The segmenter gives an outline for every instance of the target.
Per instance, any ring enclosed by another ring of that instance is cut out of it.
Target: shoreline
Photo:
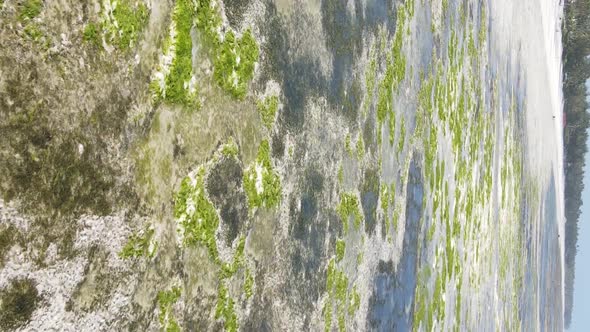
[[[550,89],[552,105],[552,114],[555,118],[554,125],[555,139],[557,143],[556,150],[556,158],[554,161],[553,169],[556,173],[555,180],[555,185],[557,193],[556,197],[557,217],[557,224],[559,236],[558,242],[560,251],[561,275],[562,317],[564,317],[565,307],[565,217],[564,186],[565,182],[564,171],[563,118],[564,107],[563,90],[563,67],[562,58],[563,46],[561,37],[562,35],[562,29],[561,22],[563,18],[563,12],[564,8],[561,2],[552,6],[543,1],[538,1],[541,8],[544,35],[545,51],[548,73],[549,82],[553,85]]]

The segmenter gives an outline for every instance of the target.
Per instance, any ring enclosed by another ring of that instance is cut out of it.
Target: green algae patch
[[[149,228],[139,233],[132,234],[123,248],[119,254],[119,257],[125,259],[131,258],[146,257],[153,258],[157,250],[158,245],[157,241],[153,240],[154,230],[153,228]]]
[[[254,74],[255,64],[258,60],[259,54],[259,48],[250,30],[246,30],[240,39],[236,37],[231,30],[226,33],[224,40],[216,51],[217,56],[214,61],[214,77],[219,86],[236,98],[241,99],[246,95],[248,85]]]
[[[350,295],[350,298],[348,310],[349,315],[352,316],[357,312],[360,306],[360,295],[357,289],[356,285],[354,285],[352,291]]]
[[[209,198],[205,185],[211,167],[222,158],[237,158],[239,153],[237,145],[231,137],[227,143],[219,147],[210,160],[196,169],[183,179],[179,190],[175,195],[174,216],[178,224],[179,232],[183,247],[192,247],[196,245],[205,246],[215,267],[217,287],[217,296],[213,316],[222,323],[226,331],[237,331],[239,326],[236,310],[242,306],[244,301],[248,301],[254,294],[254,276],[249,267],[245,256],[246,236],[242,235],[233,244],[233,254],[230,260],[224,261],[220,254],[216,236],[220,221],[216,208]],[[270,159],[262,152],[259,157],[260,163],[267,165]],[[230,285],[238,285],[238,282],[242,287],[230,287]]]
[[[413,10],[409,6],[413,7],[413,3],[408,6],[402,5],[397,11],[397,20],[395,33],[391,48],[385,60],[385,71],[383,79],[379,83],[376,110],[378,129],[379,133],[383,124],[388,120],[389,130],[389,137],[390,145],[393,145],[394,141],[395,127],[396,123],[395,114],[393,107],[393,98],[399,87],[406,75],[406,71],[407,59],[403,51],[403,37],[407,18],[413,16]]]
[[[183,245],[188,246],[194,246],[198,244],[202,244],[206,246],[208,250],[210,258],[216,262],[220,261],[215,236],[219,223],[219,219],[216,209],[206,195],[204,185],[205,168],[201,166],[195,173],[191,174],[183,179],[180,189],[175,198],[174,215],[179,225]]]
[[[348,231],[348,227],[349,219],[352,215],[355,229],[358,230],[362,221],[362,215],[360,209],[360,205],[359,200],[356,194],[352,193],[341,193],[340,198],[340,202],[336,209],[337,212],[340,217],[343,224],[344,233],[346,234]]]
[[[85,27],[83,31],[83,41],[96,47],[101,47],[102,40],[101,33],[101,27],[97,24],[93,22],[89,22]]]
[[[238,242],[235,254],[234,255],[232,263],[223,263],[221,271],[220,279],[228,279],[235,275],[238,270],[243,264],[244,257],[245,241],[245,237],[242,236]]]
[[[271,130],[275,120],[279,105],[279,100],[278,96],[269,96],[262,101],[258,101],[257,106],[260,115],[263,123],[267,128],[267,129]]]
[[[227,143],[223,145],[221,149],[221,153],[223,156],[230,157],[238,158],[239,152],[239,148],[233,137],[230,137],[230,138]]]
[[[218,289],[218,298],[215,311],[215,319],[223,319],[224,327],[226,331],[230,331],[232,332],[237,331],[238,327],[238,322],[234,307],[235,305],[234,301],[230,295],[228,290],[226,286],[221,282]]]
[[[345,136],[345,141],[344,143],[345,147],[345,151],[350,155],[348,156],[352,156],[353,154],[351,139],[351,135],[349,134],[347,134],[346,138]]]
[[[345,272],[337,267],[334,259],[331,259],[328,264],[326,278],[327,297],[322,310],[324,321],[325,331],[331,331],[334,318],[336,315],[336,321],[339,331],[346,331],[346,317],[352,317],[356,312],[360,306],[360,295],[356,289],[356,286],[352,286]]]
[[[27,0],[19,6],[19,19],[22,21],[31,20],[40,15],[42,11],[43,7],[43,0]]]
[[[389,235],[390,227],[391,227],[389,215],[390,191],[389,193],[389,191],[388,186],[382,183],[381,186],[380,198],[381,202],[381,208],[383,212],[383,220],[385,231],[385,235]]]
[[[405,118],[402,117],[402,119],[400,127],[400,135],[398,141],[397,157],[399,158],[404,148],[405,142],[406,129],[405,124]]]
[[[243,288],[244,286],[244,294],[245,294],[247,299],[248,299],[253,296],[254,278],[249,270],[251,269],[246,268],[245,272],[244,283]]]
[[[142,1],[120,0],[110,2],[113,9],[111,14],[116,21],[116,27],[118,30],[113,31],[112,40],[121,50],[126,50],[134,46],[138,39],[140,33],[147,23],[149,17],[149,13],[146,5]]]
[[[156,95],[167,103],[181,105],[190,110],[199,108],[198,93],[193,77],[192,46],[191,30],[193,26],[193,21],[196,14],[196,8],[191,0],[178,0],[172,15],[174,31],[176,35],[169,46],[169,52],[171,49],[173,58],[169,73],[165,78],[165,83],[162,91],[156,91]]]
[[[255,163],[248,168],[244,173],[243,180],[244,188],[247,194],[250,209],[259,207],[274,208],[280,203],[282,195],[282,188],[279,174],[273,168],[270,153],[270,145],[268,140],[263,140],[260,145]]]
[[[177,302],[181,295],[181,287],[172,287],[171,290],[164,291],[160,291],[157,297],[158,301],[159,313],[159,321],[161,325],[162,330],[169,332],[177,332],[181,331],[181,330],[175,318],[172,313],[172,309],[173,305]]]
[[[213,75],[216,82],[221,88],[237,99],[243,99],[247,92],[248,84],[252,79],[254,74],[255,64],[258,60],[260,52],[258,44],[252,34],[250,29],[246,29],[241,37],[237,37],[234,32],[230,29],[225,34],[221,33],[222,20],[219,11],[219,6],[215,0],[199,0],[197,4],[196,26],[203,36],[210,55],[213,59],[214,70]]]
[[[135,46],[141,33],[148,21],[149,17],[149,11],[146,5],[142,1],[120,0],[116,1],[110,0],[105,8],[105,17],[103,25],[106,41],[115,46],[122,51],[126,51]]]
[[[356,145],[357,156],[359,160],[362,160],[364,156],[365,152],[364,142],[362,136],[359,134]]]
[[[345,241],[341,239],[338,239],[336,242],[336,261],[339,262],[344,258],[345,252]]]

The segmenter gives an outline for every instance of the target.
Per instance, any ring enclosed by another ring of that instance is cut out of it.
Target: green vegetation
[[[220,221],[215,207],[208,197],[205,185],[208,168],[215,164],[222,156],[237,157],[238,149],[233,139],[229,138],[229,142],[219,148],[210,161],[200,166],[183,179],[179,190],[176,194],[174,200],[174,216],[176,220],[183,245],[191,247],[198,245],[203,245],[208,249],[209,257],[214,266],[213,270],[216,275],[218,286],[218,293],[215,311],[215,319],[222,320],[226,330],[235,332],[238,328],[238,318],[235,312],[235,307],[241,305],[240,301],[246,301],[254,295],[254,275],[247,264],[245,255],[246,241],[246,236],[242,235],[233,243],[234,253],[231,260],[225,261],[220,257],[216,237]],[[264,168],[270,160],[268,154],[268,141],[258,155],[259,164],[263,164]],[[237,285],[238,281],[243,287],[229,287],[228,285]]]
[[[341,239],[337,239],[336,244],[336,261],[339,262],[344,258],[345,252],[345,241]]]
[[[405,126],[405,119],[403,116],[402,119],[400,127],[400,135],[398,141],[398,145],[397,154],[399,160],[399,157],[404,148],[405,142],[406,129]]]
[[[364,110],[365,116],[372,104],[373,100],[375,85],[377,70],[377,61],[375,51],[374,49],[371,49],[369,56],[370,61],[367,68],[365,73],[367,94],[366,95],[365,105]]]
[[[246,239],[243,235],[238,242],[235,254],[234,255],[232,263],[221,263],[221,270],[220,279],[228,279],[235,275],[238,270],[243,264],[244,257],[245,241]]]
[[[148,228],[140,233],[132,234],[128,241],[118,256],[124,259],[142,257],[147,257],[151,258],[155,255],[158,245],[157,241],[152,240],[154,233],[154,228]]]
[[[492,171],[496,140],[493,112],[501,112],[501,108],[489,112],[480,106],[486,101],[483,95],[488,83],[479,80],[479,68],[472,68],[486,62],[484,53],[478,54],[475,46],[473,17],[460,12],[450,13],[450,38],[441,59],[433,59],[427,74],[420,74],[421,84],[418,96],[418,111],[414,132],[409,140],[413,143],[421,141],[424,152],[424,182],[428,193],[423,200],[424,211],[432,217],[430,224],[424,224],[425,246],[419,249],[435,254],[434,266],[421,267],[415,292],[414,317],[414,330],[451,329],[470,328],[464,325],[465,304],[461,297],[464,278],[474,290],[494,272],[492,265],[493,258],[488,246],[501,238],[504,244],[498,253],[498,295],[508,308],[516,308],[519,302],[522,261],[517,258],[522,251],[519,226],[520,204],[521,155],[516,140],[517,119],[513,115],[512,107],[505,122],[504,133],[505,139],[499,180],[494,181]],[[481,233],[483,224],[488,230],[494,222],[491,200],[494,182],[499,184],[500,201],[498,235]],[[500,316],[504,321],[504,329],[513,329],[519,321],[518,310],[514,313],[503,310]],[[492,105],[500,105],[497,89],[492,81]],[[399,205],[394,209],[394,225],[403,207]],[[479,32],[480,47],[485,41],[485,28]],[[397,148],[399,153],[405,143],[401,132]],[[471,29],[455,31],[458,14],[461,28]],[[485,25],[485,9],[482,9],[481,25]],[[400,131],[405,133],[405,124],[400,124]],[[449,146],[453,154],[448,155],[445,149]],[[450,321],[444,318],[450,315],[455,318]],[[449,169],[454,176],[446,176]]]
[[[250,30],[248,29],[244,32],[241,38],[237,38],[232,30],[227,31],[223,37],[220,33],[221,23],[222,23],[220,14],[218,10],[219,7],[215,0],[200,0],[197,3],[196,13],[197,12],[196,24],[197,28],[202,34],[209,49],[209,53],[214,59],[214,78],[219,86],[236,98],[241,99],[246,95],[248,84],[253,77],[255,64],[258,60],[259,54],[259,47]]]
[[[38,16],[41,12],[43,8],[43,0],[26,0],[18,7],[19,13],[19,17],[21,21],[31,20]]]
[[[359,136],[357,140],[356,148],[357,154],[358,159],[361,160],[363,159],[365,153],[364,144],[363,140],[362,135],[359,134]]]
[[[244,188],[247,193],[250,209],[263,206],[267,208],[272,208],[278,205],[281,201],[282,191],[281,181],[278,173],[273,168],[270,155],[270,145],[268,140],[263,140],[260,145],[257,157],[255,164],[250,166],[244,173],[243,180],[244,184]]]
[[[254,280],[254,278],[248,268],[247,267],[245,271],[244,286],[244,292],[246,296],[246,298],[250,298],[253,294]]]
[[[142,1],[122,0],[111,0],[112,16],[115,22],[111,22],[107,27],[107,35],[113,44],[123,51],[127,50],[135,45],[140,33],[148,22],[149,16],[148,8]]]
[[[101,29],[98,25],[92,22],[89,22],[85,27],[83,33],[83,38],[84,42],[85,42],[92,45],[96,47],[101,47],[102,45],[102,38],[100,33]]]
[[[257,105],[258,106],[258,110],[262,119],[263,123],[267,128],[267,129],[271,130],[274,123],[279,104],[279,100],[278,96],[270,96],[266,98],[265,97],[264,101],[259,101]]]
[[[358,293],[356,285],[354,286],[353,287],[352,292],[350,296],[350,300],[348,310],[349,315],[352,316],[357,312],[360,306],[360,294]]]
[[[221,149],[221,153],[223,156],[230,157],[238,158],[239,152],[239,148],[233,137],[230,137],[230,138],[227,143],[223,145]]]
[[[43,33],[40,29],[38,25],[34,23],[30,23],[25,26],[24,31],[28,37],[35,41],[39,40],[43,37]]]
[[[349,280],[345,273],[337,268],[333,258],[328,264],[326,279],[326,287],[328,295],[322,311],[325,325],[325,331],[331,331],[332,323],[334,315],[334,311],[336,311],[336,318],[339,331],[346,331],[346,314],[353,317],[360,305],[360,295],[356,289],[356,286],[351,287]]]
[[[40,28],[38,24],[33,21],[33,19],[40,15],[42,11],[43,7],[43,0],[27,0],[17,6],[20,21],[25,25],[24,30],[27,37],[36,42],[39,42],[44,35]]]
[[[344,233],[346,234],[348,231],[348,227],[349,219],[352,215],[355,228],[357,230],[359,229],[362,220],[362,216],[359,205],[359,200],[355,193],[341,193],[340,198],[340,202],[336,209],[336,210],[340,217],[343,224]]]
[[[158,293],[159,319],[162,329],[167,332],[177,332],[181,331],[181,330],[172,313],[172,309],[173,305],[177,302],[181,295],[181,291],[182,291],[180,287],[172,287],[172,289],[167,291],[161,291]]]
[[[389,129],[389,137],[390,145],[394,144],[396,116],[393,107],[393,97],[399,86],[406,74],[406,66],[407,60],[403,51],[403,41],[406,19],[409,14],[409,6],[401,5],[397,12],[397,18],[396,29],[391,50],[387,55],[385,72],[383,78],[379,84],[377,102],[377,111],[378,133],[386,119],[388,119]]]
[[[487,37],[487,17],[485,5],[482,2],[481,6],[480,19],[480,27],[478,37],[478,42],[480,46],[480,50],[482,50]]]
[[[5,331],[17,329],[24,326],[28,322],[41,299],[35,283],[32,279],[12,279],[7,287],[0,291],[0,328]]]
[[[389,201],[390,199],[389,194],[388,187],[382,183],[381,186],[380,201],[381,199],[381,208],[383,212],[385,229],[385,235],[389,235],[390,228],[389,211]]]
[[[221,281],[218,290],[218,297],[215,314],[215,319],[223,319],[224,323],[224,327],[226,331],[235,332],[238,328],[237,316],[235,312],[234,305],[234,301],[231,297],[227,288]]]
[[[590,64],[587,60],[590,52],[590,3],[586,1],[567,1],[565,8],[564,27],[562,31],[562,37],[564,45],[563,59],[564,82],[563,86],[564,102],[564,109],[567,125],[564,130],[565,172],[565,244],[564,248],[565,256],[565,315],[564,319],[566,330],[570,325],[574,302],[574,289],[579,230],[581,222],[580,218],[583,202],[584,180],[589,174],[585,174],[588,147],[587,143],[590,124],[589,104],[586,97],[586,83],[590,75]]]
[[[198,109],[200,105],[196,86],[191,86],[190,82],[193,75],[191,30],[194,18],[197,12],[192,0],[180,0],[176,2],[172,17],[176,31],[176,36],[173,41],[174,49],[174,56],[170,70],[165,80],[165,91],[155,93],[162,96],[164,101],[173,104],[181,105],[188,110]]]
[[[346,135],[345,142],[345,150],[349,155],[350,156],[354,155],[353,154],[351,142],[351,137],[350,133]]]
[[[259,53],[258,46],[250,30],[246,30],[241,38],[236,38],[231,30],[225,34],[225,37],[216,52],[217,56],[214,62],[214,77],[217,83],[225,90],[229,92],[236,98],[242,99],[246,94],[249,81],[253,78],[254,72],[254,64],[258,61]]]
[[[175,197],[174,216],[179,224],[184,245],[189,246],[194,246],[200,243],[204,245],[208,248],[210,258],[217,263],[219,262],[217,245],[215,236],[219,223],[219,219],[216,209],[206,196],[204,185],[205,168],[201,166],[195,173],[184,178],[179,191]],[[190,206],[186,205],[190,203]]]

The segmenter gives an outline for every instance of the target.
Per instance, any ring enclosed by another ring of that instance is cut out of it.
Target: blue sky
[[[586,153],[586,160],[584,182],[584,191],[582,195],[583,202],[582,211],[579,222],[578,251],[576,258],[576,264],[574,290],[574,302],[572,316],[572,320],[569,331],[576,332],[589,331],[590,323],[590,229],[590,153]],[[590,139],[588,139],[587,146],[590,146]]]

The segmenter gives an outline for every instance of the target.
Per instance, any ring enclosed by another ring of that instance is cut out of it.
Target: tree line
[[[575,270],[575,260],[577,252],[578,233],[582,203],[582,199],[585,157],[588,148],[586,144],[588,136],[587,129],[590,123],[590,117],[588,109],[586,82],[590,77],[590,0],[566,0],[564,18],[562,30],[563,50],[563,63],[564,81],[563,85],[564,101],[564,109],[566,120],[564,135],[565,159],[564,164],[565,170],[565,215],[566,219],[565,232],[565,286],[564,321],[566,328],[570,326],[573,305]]]

